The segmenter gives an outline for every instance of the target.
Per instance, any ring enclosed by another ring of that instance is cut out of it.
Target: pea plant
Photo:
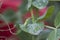
[[[45,15],[39,16],[38,10],[40,10],[44,8],[48,5],[49,1],[47,0],[23,0],[22,4],[21,5],[18,9],[20,9],[16,12],[15,12],[9,8],[4,12],[2,13],[4,14],[0,14],[1,19],[3,19],[8,26],[9,27],[8,23],[11,22],[13,22],[15,26],[20,28],[17,33],[15,33],[15,34],[19,36],[21,40],[59,40],[60,36],[60,27],[59,29],[60,25],[60,19],[59,15],[60,17],[60,12],[58,12],[56,17],[54,21],[54,27],[50,26],[44,24],[44,21],[50,17],[53,13],[55,9],[55,7],[54,6],[50,6],[48,7],[46,12],[43,14]],[[29,10],[31,14],[31,17],[28,17],[25,21],[25,22],[22,21],[22,14],[23,15],[25,15]],[[34,15],[33,9],[37,10],[36,11],[36,15]],[[45,30],[43,29],[48,28]],[[20,22],[24,22],[22,23]],[[11,31],[11,33],[12,33],[12,32]],[[13,34],[14,34],[14,33],[13,33]]]

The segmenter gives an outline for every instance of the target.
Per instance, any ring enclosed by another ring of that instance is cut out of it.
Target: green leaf
[[[23,31],[18,35],[20,38],[20,40],[32,40],[32,36],[34,36],[34,40],[46,40],[46,39],[51,31],[52,30],[47,29],[45,30],[44,30],[40,33],[38,34],[40,35],[35,36],[37,35],[32,35],[28,33]],[[23,35],[24,35],[24,36],[23,37]]]
[[[48,9],[44,18],[46,19],[50,17],[51,17],[51,16],[53,13],[55,9],[55,7],[54,6],[50,6]]]
[[[31,35],[28,33],[23,31],[17,36],[20,37],[20,40],[32,40],[32,35]]]
[[[58,38],[60,38],[60,28],[59,30],[58,28],[57,33]]]
[[[37,40],[46,40],[46,39],[49,35],[52,30],[48,29],[47,29],[45,30],[44,30],[38,35]]]
[[[60,27],[60,12],[59,12],[56,17],[54,23],[55,27],[58,27],[56,28]]]
[[[19,12],[18,10],[17,16],[19,20],[18,19],[18,23],[23,23],[22,18],[22,16],[26,14],[27,12],[27,10],[28,12],[31,6],[32,0],[21,0],[23,1],[20,7],[19,8]]]
[[[29,10],[29,8],[30,8],[32,4],[32,0],[28,0],[27,10]]]
[[[27,26],[21,25],[20,28],[24,31],[33,35],[38,35],[44,28],[44,24],[45,23],[42,22],[38,23],[28,24]]]
[[[55,31],[52,31],[49,36],[48,39],[49,40],[56,40],[56,36]]]
[[[60,36],[60,29],[56,29],[52,31],[47,39],[50,40],[59,40]]]
[[[33,1],[32,5],[37,8],[40,9],[44,9],[42,8],[46,7],[47,3],[48,5],[48,0],[36,0],[34,1]]]
[[[47,10],[48,11],[43,14],[45,15],[43,15],[36,19],[38,20],[36,21],[46,19],[50,17],[53,13],[54,9],[54,6],[50,6]]]
[[[28,11],[31,6],[32,0],[23,0],[23,1],[19,9],[22,14],[26,13]]]

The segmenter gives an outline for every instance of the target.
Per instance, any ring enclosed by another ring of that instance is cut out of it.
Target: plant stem
[[[47,26],[47,28],[55,30],[56,28],[49,26],[45,25],[46,28]]]
[[[25,27],[28,23],[30,19],[31,18],[27,18],[24,24]]]
[[[32,8],[30,9],[32,20],[33,24],[35,21],[34,16]]]

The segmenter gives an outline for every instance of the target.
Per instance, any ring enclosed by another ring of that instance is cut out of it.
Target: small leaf
[[[55,27],[58,27],[56,28],[60,27],[60,12],[59,12],[56,17],[54,23]]]
[[[37,35],[44,29],[44,25],[43,22],[40,22],[40,23],[28,24],[27,26],[21,25],[20,28],[24,31],[33,35]]]
[[[48,0],[36,0],[34,1],[33,1],[32,5],[37,8],[40,9],[41,9],[45,8],[48,3]]]
[[[36,21],[46,19],[50,17],[53,13],[54,9],[54,6],[50,6],[47,10],[48,11],[43,14],[45,15],[43,15],[36,19],[38,20]]]
[[[50,6],[47,11],[46,14],[46,16],[44,18],[46,19],[50,17],[53,13],[55,8],[54,6]]]

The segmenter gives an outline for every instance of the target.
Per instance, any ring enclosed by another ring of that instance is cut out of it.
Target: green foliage
[[[57,28],[60,27],[60,17],[59,16],[60,16],[60,11],[56,17],[55,21],[54,21],[55,28],[50,26],[46,26],[46,25],[44,25],[44,22],[42,22],[42,21],[38,22],[39,20],[43,20],[49,18],[52,14],[54,12],[54,10],[55,9],[54,6],[51,6],[47,10],[43,16],[40,16],[40,17],[38,16],[36,20],[34,15],[34,17],[33,10],[32,9],[33,9],[32,7],[36,8],[38,12],[38,10],[45,8],[47,5],[48,4],[48,0],[23,0],[22,4],[21,5],[19,8],[18,12],[15,13],[13,10],[10,9],[8,9],[3,14],[0,14],[0,16],[6,22],[7,26],[9,22],[11,22],[14,23],[14,25],[16,25],[16,29],[18,27],[18,30],[20,28],[20,30],[17,31],[17,33],[16,34],[19,34],[21,38],[21,40],[46,40],[47,39],[47,40],[59,40],[60,37],[60,29]],[[20,22],[19,21],[21,20],[23,15],[25,14],[27,11],[30,11],[31,12],[31,17],[26,19],[26,21],[23,24],[20,24]],[[51,31],[48,31],[48,30],[44,31],[44,27],[48,27],[49,29],[53,29]],[[19,33],[21,33],[19,34]],[[30,10],[31,9],[31,10]],[[19,23],[18,23],[19,22]],[[51,32],[52,31],[52,32]],[[51,33],[50,32],[51,32]],[[50,34],[49,33],[50,33]],[[21,34],[21,35],[20,34]]]
[[[60,29],[57,29],[53,30],[50,34],[48,38],[48,40],[59,40],[60,36]]]
[[[23,0],[22,4],[21,4],[20,8],[19,8],[21,13],[26,13],[31,7],[32,6],[33,6],[39,9],[44,9],[42,8],[46,7],[47,3],[48,5],[48,0]]]
[[[60,0],[48,0],[51,1],[60,1]]]
[[[60,12],[59,12],[56,17],[54,23],[55,27],[56,27],[50,34],[48,38],[48,40],[59,40],[60,38],[60,29],[57,28],[60,27],[60,19],[59,15],[60,17]]]
[[[44,25],[43,22],[39,22],[41,23],[37,23],[29,24],[29,22],[26,26],[22,24],[23,25],[20,25],[21,30],[22,30],[33,35],[37,35],[44,29]]]
[[[46,29],[48,30],[44,30],[39,33],[39,35],[32,35],[26,32],[23,31],[17,36],[20,37],[21,40],[34,40],[32,39],[37,40],[46,40],[46,39],[51,31],[50,29]]]
[[[55,27],[58,27],[56,28],[60,27],[60,12],[59,12],[56,17],[54,23]]]
[[[45,17],[43,18],[46,19],[50,17],[53,13],[55,9],[55,7],[54,6],[50,6],[47,11],[46,14],[46,16],[44,13]]]
[[[49,40],[58,40],[56,38],[57,34],[56,36],[56,31],[52,31],[49,36],[48,39]]]
[[[39,17],[39,19],[38,17],[36,21],[43,20],[48,18],[52,15],[55,8],[53,7],[55,6],[50,6],[44,14],[45,15]]]
[[[46,7],[47,3],[48,5],[48,0],[36,0],[34,1],[33,1],[32,5],[37,8],[40,9],[44,9],[42,8]]]

